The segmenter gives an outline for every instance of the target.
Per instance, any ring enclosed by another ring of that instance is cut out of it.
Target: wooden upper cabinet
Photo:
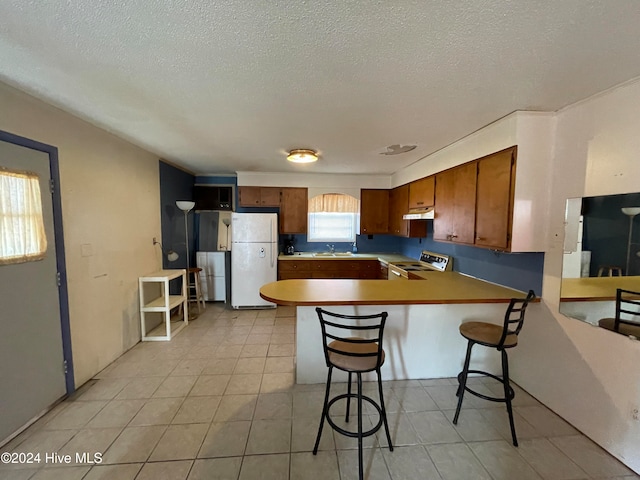
[[[426,220],[403,220],[403,215],[407,213],[409,206],[409,185],[407,184],[390,190],[389,197],[389,233],[400,236],[407,237],[418,237],[422,238],[427,237]]]
[[[280,205],[279,234],[307,234],[308,195],[308,188],[281,188]]]
[[[434,175],[409,183],[409,209],[414,209],[430,207],[434,206],[435,179]]]
[[[408,211],[408,201],[409,189],[407,184],[391,190],[389,196],[389,232],[394,235],[407,236],[408,233],[407,228],[408,227],[407,222],[402,219],[402,215]]]
[[[360,234],[387,234],[389,231],[389,190],[383,189],[361,189],[360,218]]]
[[[455,173],[451,170],[447,170],[436,174],[435,185],[435,204],[434,227],[433,240],[446,241],[450,240],[453,229],[453,218],[455,190]]]
[[[437,174],[436,179],[435,195],[436,199],[434,226],[434,239],[469,244],[474,244],[476,195],[477,162],[473,161]]]
[[[510,249],[510,243],[513,205],[515,158],[515,148],[510,148],[478,160],[476,214],[476,228],[475,245],[499,249]]]
[[[245,207],[278,207],[280,204],[280,188],[278,187],[241,186],[239,189],[239,205]]]

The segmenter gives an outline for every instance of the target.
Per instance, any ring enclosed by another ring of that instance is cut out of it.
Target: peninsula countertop
[[[640,276],[613,276],[611,277],[596,277],[566,278],[562,280],[560,302],[592,301],[608,301],[615,300],[616,296],[616,289],[620,288],[633,291],[640,291]]]
[[[393,280],[308,279],[294,279],[272,282],[261,287],[260,294],[262,298],[280,305],[307,306],[340,305],[395,305],[493,303],[508,303],[511,298],[524,298],[527,294],[517,290],[497,285],[455,272],[428,272],[423,274],[424,280],[405,281]]]

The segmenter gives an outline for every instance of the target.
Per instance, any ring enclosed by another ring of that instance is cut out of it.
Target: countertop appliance
[[[226,260],[227,252],[220,251],[214,252],[204,252],[198,251],[196,254],[196,266],[202,269],[199,273],[204,301],[222,301],[226,302],[227,297],[226,292]]]
[[[295,253],[295,249],[293,236],[291,236],[286,240],[284,250],[283,254],[287,255],[294,255]]]
[[[245,308],[275,308],[276,304],[263,300],[259,294],[259,289],[263,285],[277,280],[278,232],[277,214],[233,213],[231,217],[231,304],[234,309]]]
[[[443,272],[452,270],[453,259],[449,256],[427,251],[422,251],[419,261],[403,262],[395,262],[389,263],[388,274],[388,279],[393,280],[408,280],[408,272],[421,271],[430,271]]]

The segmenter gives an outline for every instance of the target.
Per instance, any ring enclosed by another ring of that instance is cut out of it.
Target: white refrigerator
[[[234,309],[243,308],[276,308],[275,304],[262,299],[259,294],[259,289],[263,285],[277,280],[278,232],[277,214],[235,213],[231,217],[231,304]]]

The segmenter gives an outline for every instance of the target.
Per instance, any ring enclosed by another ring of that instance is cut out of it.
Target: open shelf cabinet
[[[168,341],[188,324],[188,306],[186,270],[182,269],[161,270],[139,278],[140,311],[141,325],[141,341]],[[147,332],[146,313],[162,313],[164,322]],[[160,295],[150,300],[146,299],[145,290],[148,283],[155,283],[159,285]],[[178,279],[182,278],[181,291],[180,295],[170,295],[169,283]],[[181,305],[181,319],[171,319],[171,311]]]

